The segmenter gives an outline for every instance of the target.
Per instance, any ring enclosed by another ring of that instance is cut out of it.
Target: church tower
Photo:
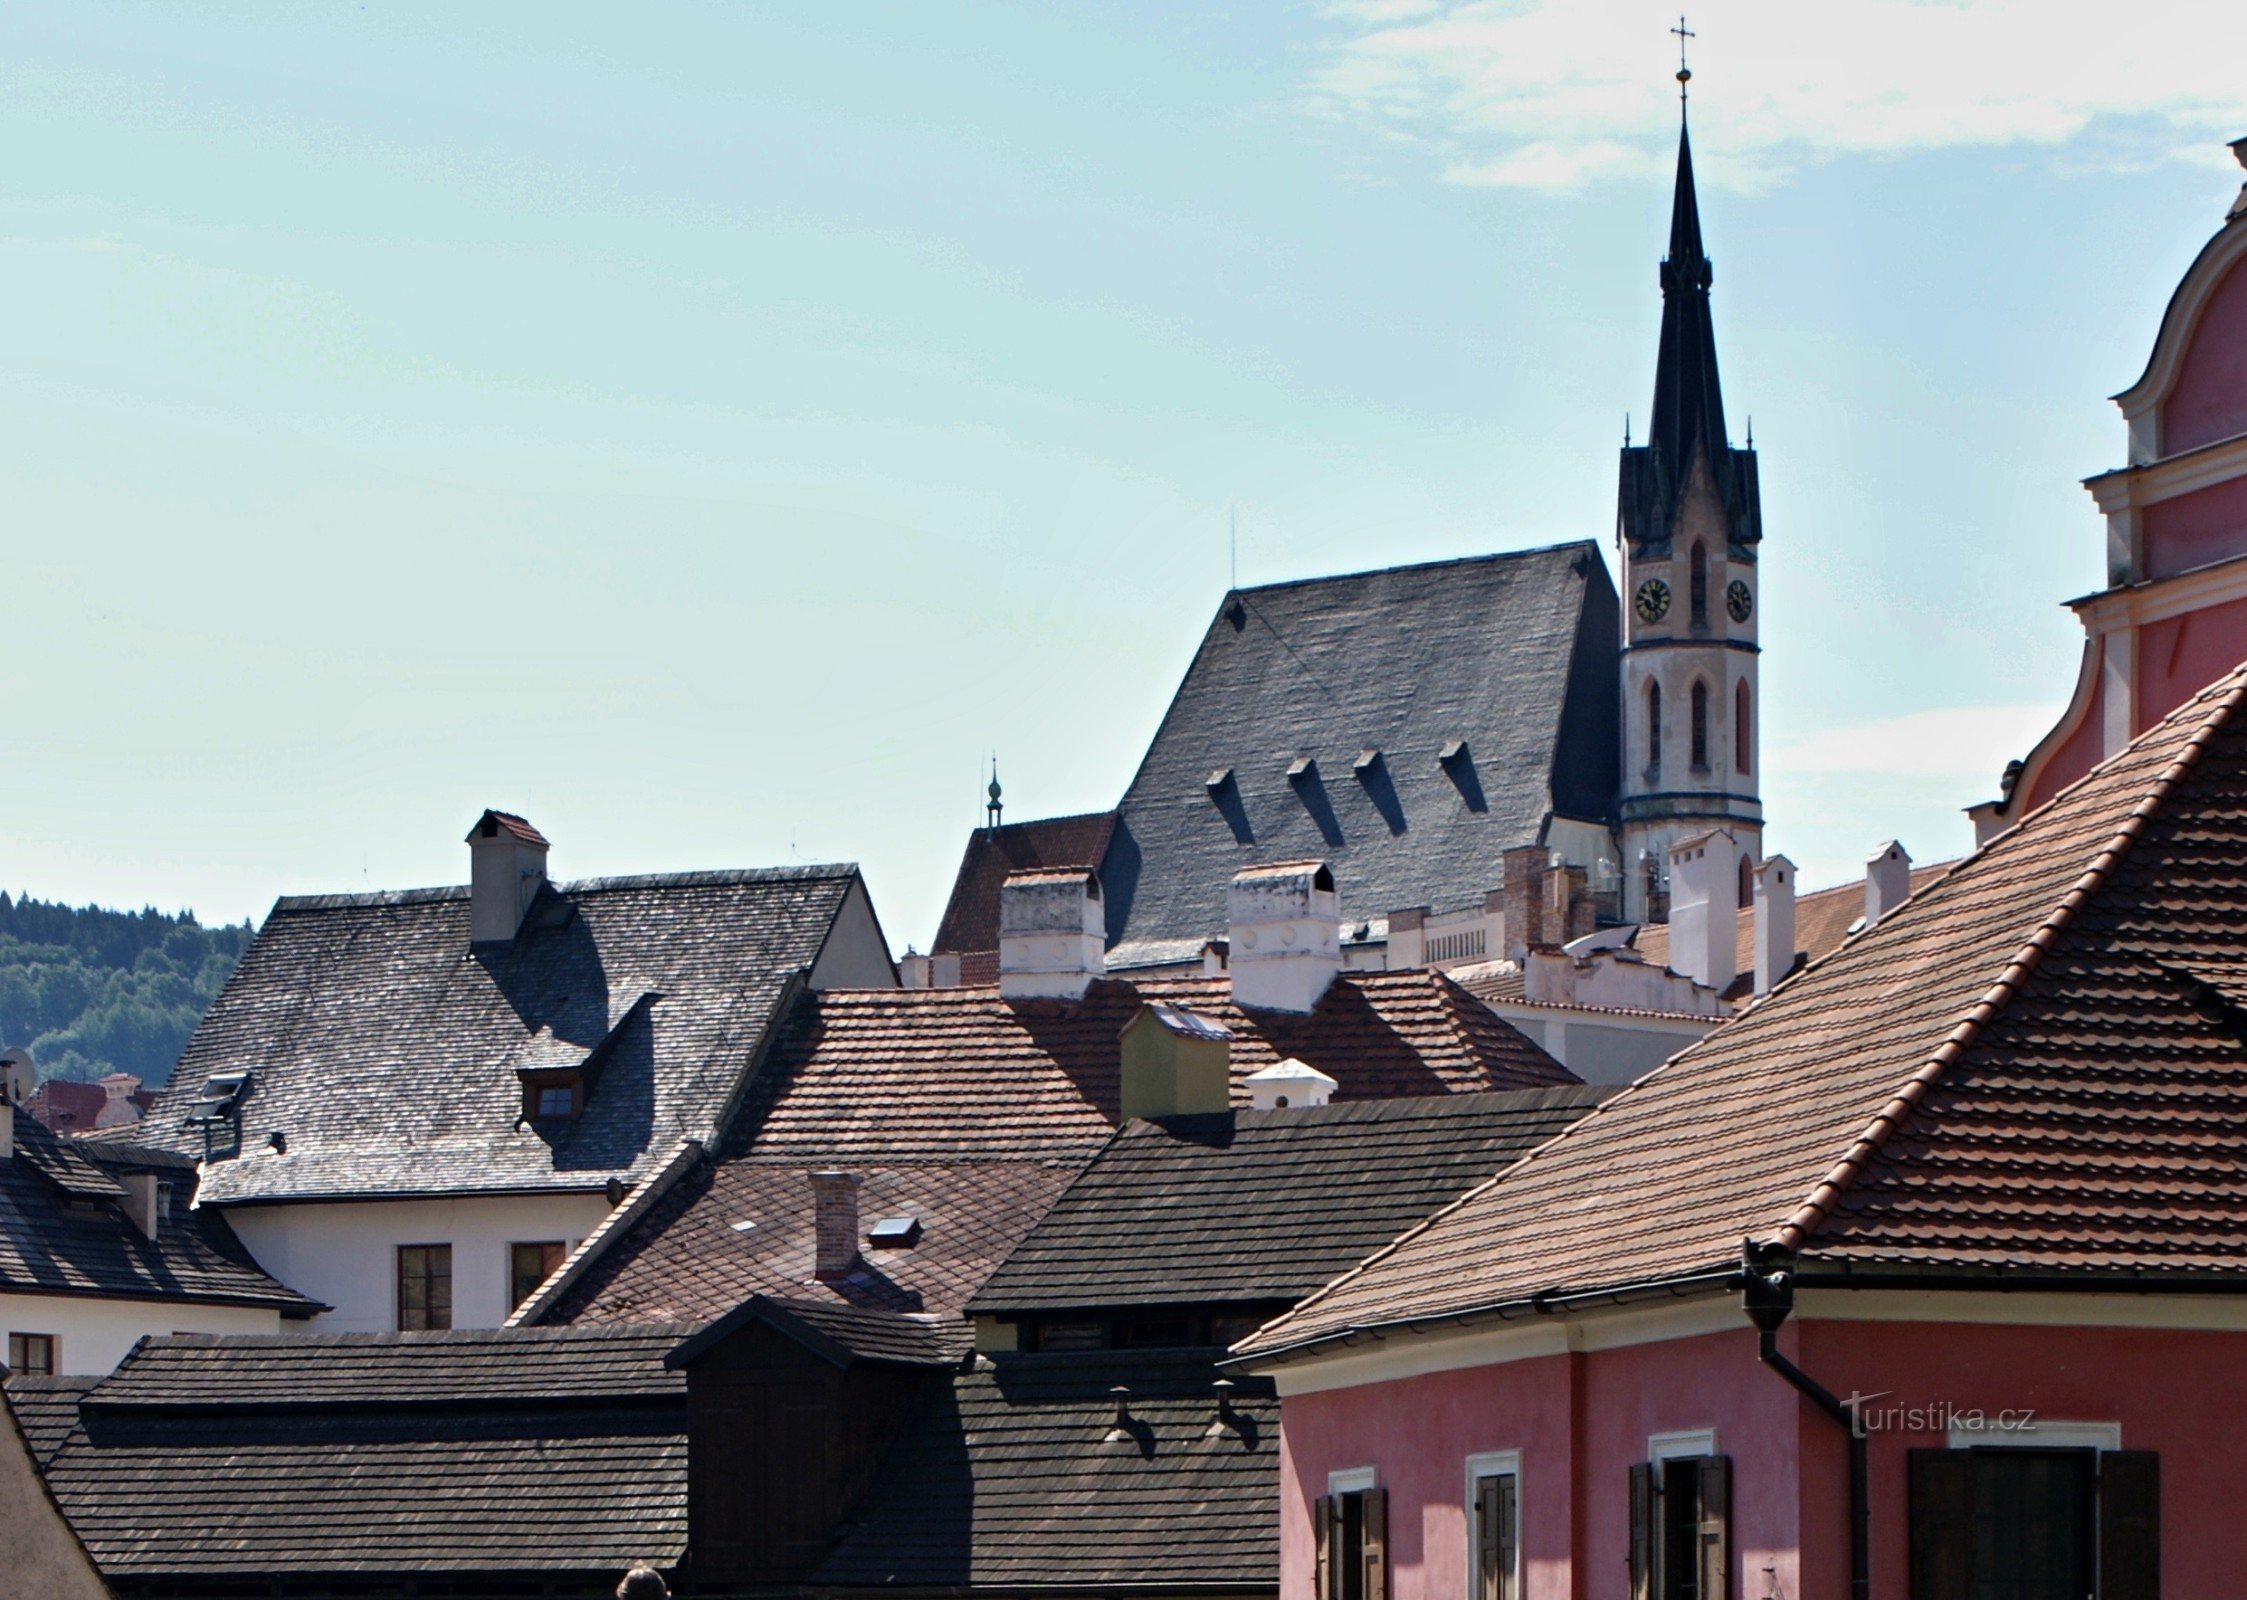
[[[1757,580],[1761,516],[1754,450],[1732,448],[1725,426],[1710,306],[1711,265],[1703,247],[1688,135],[1682,119],[1669,249],[1660,271],[1663,311],[1651,426],[1646,442],[1621,452],[1618,533],[1623,608],[1621,837],[1626,921],[1665,920],[1669,847],[1712,829],[1726,829],[1738,845],[1741,904],[1750,902],[1753,864],[1761,858]]]

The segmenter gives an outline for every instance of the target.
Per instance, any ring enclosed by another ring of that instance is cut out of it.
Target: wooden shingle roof
[[[68,1432],[60,1427],[68,1389],[15,1391],[48,1455],[48,1482],[94,1557],[111,1580],[139,1586],[242,1578],[300,1587],[306,1579],[533,1577],[564,1592],[600,1593],[632,1562],[676,1563],[686,1546],[685,1379],[662,1364],[687,1331],[674,1329],[496,1330],[474,1334],[342,1335],[309,1339],[185,1337],[145,1340],[111,1377],[82,1390]]]
[[[851,866],[809,867],[586,880],[542,889],[512,945],[471,948],[467,889],[281,899],[195,1033],[158,1104],[124,1136],[200,1156],[204,1131],[186,1121],[209,1074],[246,1072],[240,1155],[210,1163],[203,1182],[204,1203],[600,1189],[613,1177],[630,1181],[684,1138],[714,1141],[777,1005],[797,973],[813,964],[858,876]],[[517,1068],[534,1050],[571,1048],[579,1059],[606,1042],[582,1115],[565,1125],[524,1125]]]
[[[845,1589],[991,1587],[1085,1593],[1097,1587],[1179,1589],[1200,1594],[1273,1589],[1278,1569],[1278,1404],[1267,1381],[1235,1380],[1229,1420],[1221,1420],[1209,1351],[992,1356],[930,1394],[888,1454],[882,1472],[808,1583]],[[1118,1426],[1116,1385],[1128,1388],[1128,1420]]]
[[[1132,1305],[1294,1301],[1585,1114],[1615,1090],[1580,1085],[1133,1121],[1088,1166],[976,1297],[970,1310],[994,1314]]]
[[[1796,1257],[1800,1275],[1946,1274],[1960,1282],[2247,1280],[2247,722],[2247,667],[2213,685],[2030,817],[1729,1024],[1243,1343],[1243,1353],[1271,1355],[1386,1328],[1523,1305],[1541,1292],[1596,1291],[1721,1273],[1738,1260],[1743,1238]]]

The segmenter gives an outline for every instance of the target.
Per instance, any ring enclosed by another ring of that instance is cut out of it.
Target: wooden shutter
[[[1492,1589],[1496,1600],[1517,1600],[1518,1546],[1518,1515],[1517,1478],[1509,1474],[1494,1480],[1496,1508],[1496,1582]]]
[[[1706,1456],[1697,1462],[1697,1493],[1699,1568],[1698,1600],[1730,1600],[1729,1515],[1731,1473],[1728,1456]]]
[[[2100,1454],[2098,1468],[2100,1600],[2159,1600],[2159,1460],[2157,1452],[2119,1451]]]
[[[1970,1600],[1972,1585],[1973,1525],[1973,1457],[1970,1451],[1943,1449],[1914,1449],[1909,1452],[1909,1496],[1910,1600]]]
[[[1653,1600],[1653,1562],[1654,1542],[1657,1536],[1656,1467],[1650,1463],[1636,1463],[1629,1470],[1629,1575],[1631,1600]]]
[[[1332,1565],[1335,1512],[1335,1501],[1333,1496],[1321,1496],[1316,1499],[1313,1506],[1315,1535],[1314,1600],[1335,1600]]]
[[[1362,1517],[1363,1584],[1361,1592],[1363,1600],[1388,1600],[1388,1567],[1386,1550],[1387,1498],[1385,1489],[1373,1488],[1359,1493]]]
[[[1499,1593],[1498,1547],[1499,1541],[1499,1487],[1502,1480],[1495,1476],[1476,1479],[1473,1513],[1475,1519],[1474,1568],[1470,1600],[1497,1600]]]

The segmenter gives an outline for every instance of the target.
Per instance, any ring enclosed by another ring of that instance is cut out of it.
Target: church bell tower
[[[1667,920],[1667,860],[1672,844],[1715,829],[1727,830],[1737,844],[1742,884],[1761,857],[1757,548],[1761,537],[1756,455],[1731,446],[1725,425],[1710,305],[1711,265],[1703,246],[1688,136],[1682,115],[1669,253],[1660,268],[1663,310],[1651,426],[1646,441],[1621,452],[1618,533],[1623,608],[1621,837],[1625,920]]]

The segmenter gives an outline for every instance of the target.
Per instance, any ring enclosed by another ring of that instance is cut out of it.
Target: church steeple
[[[1623,535],[1635,546],[1667,548],[1682,500],[1698,463],[1705,461],[1725,519],[1728,542],[1744,549],[1760,540],[1760,519],[1753,453],[1731,449],[1726,431],[1711,308],[1712,267],[1703,242],[1688,130],[1682,115],[1668,254],[1659,271],[1663,308],[1651,429],[1645,446],[1624,449],[1620,506]]]
[[[1731,885],[1744,905],[1761,852],[1757,547],[1761,529],[1755,453],[1731,446],[1726,430],[1711,310],[1713,271],[1703,239],[1688,129],[1682,115],[1668,252],[1659,269],[1663,306],[1652,423],[1645,441],[1622,449],[1618,520],[1624,598],[1621,720],[1625,743],[1619,811],[1626,920],[1663,920],[1667,914],[1667,867],[1674,850],[1696,863],[1696,893],[1707,899],[1710,882]],[[1724,857],[1722,873],[1711,877],[1711,851]],[[1680,60],[1680,88],[1691,75]]]

